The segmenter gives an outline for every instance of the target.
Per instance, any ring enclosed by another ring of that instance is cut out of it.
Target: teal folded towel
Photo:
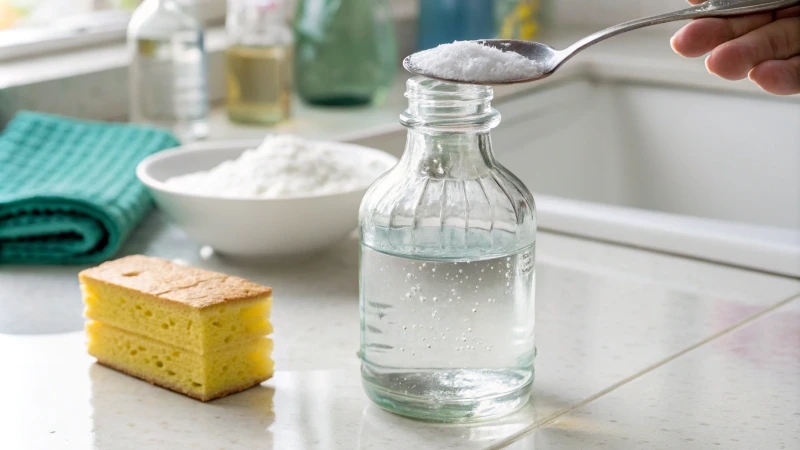
[[[151,206],[151,200],[145,188],[136,178],[135,167],[143,158],[158,151],[178,145],[178,141],[166,131],[130,125],[83,121],[47,114],[23,111],[16,114],[0,137],[0,263],[52,264],[95,263],[112,257]]]

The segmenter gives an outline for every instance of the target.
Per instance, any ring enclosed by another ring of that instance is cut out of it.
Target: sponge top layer
[[[103,283],[120,286],[139,292],[196,308],[203,308],[228,302],[254,299],[271,295],[271,289],[237,277],[229,276],[215,272],[181,265],[163,259],[138,255],[133,255],[104,263],[99,266],[82,271],[79,275],[80,281],[92,280]]]

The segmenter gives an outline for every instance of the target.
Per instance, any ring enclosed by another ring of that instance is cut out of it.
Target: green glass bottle
[[[396,39],[389,0],[300,0],[294,20],[295,48],[294,72],[297,91],[302,99],[311,104],[333,106],[366,105],[382,102],[390,88],[398,67]]]

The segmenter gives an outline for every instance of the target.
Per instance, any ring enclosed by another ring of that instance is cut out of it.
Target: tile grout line
[[[657,369],[682,356],[706,344],[732,332],[796,300],[800,300],[800,293],[795,293],[787,298],[733,324],[692,345],[621,380],[585,399],[573,406],[551,414],[543,419],[507,437],[500,442],[487,447],[487,450],[495,450],[504,448],[510,445],[539,428],[546,426],[555,421],[560,417],[568,414],[580,408]]]

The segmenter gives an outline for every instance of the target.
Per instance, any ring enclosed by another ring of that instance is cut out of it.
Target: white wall
[[[587,25],[606,26],[645,16],[649,16],[684,8],[690,5],[684,0],[541,0],[550,4],[545,6],[549,11],[553,23],[564,25]]]

